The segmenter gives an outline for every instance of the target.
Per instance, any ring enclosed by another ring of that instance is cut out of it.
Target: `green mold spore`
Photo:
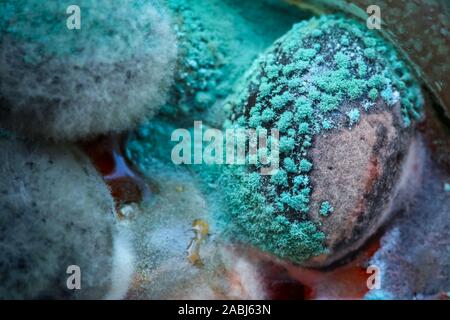
[[[261,120],[265,122],[269,122],[272,121],[275,116],[275,112],[270,108],[266,108],[268,109],[264,109],[261,115]]]
[[[292,101],[292,95],[288,92],[286,92],[281,95],[277,95],[270,99],[270,103],[276,111],[277,110],[281,109],[284,107],[290,102]]]
[[[367,66],[363,59],[359,58],[356,62],[357,64],[357,71],[358,75],[360,78],[364,78],[367,74]]]
[[[293,113],[289,111],[285,111],[280,117],[277,123],[277,127],[279,130],[279,131],[283,133],[287,131],[288,128],[292,125],[293,117]]]
[[[349,125],[352,126],[359,122],[360,116],[360,111],[357,109],[351,109],[348,113],[347,111],[347,115],[349,119]]]
[[[324,201],[323,203],[322,201],[320,208],[320,212],[319,210],[320,215],[325,216],[325,217],[332,213],[334,210],[334,209],[328,201]]]
[[[338,52],[335,56],[335,60],[337,65],[341,68],[346,68],[349,66],[350,62],[350,57],[347,55],[341,52]]]
[[[307,122],[304,122],[300,123],[300,124],[298,128],[298,132],[301,134],[307,134],[309,131],[309,124]]]
[[[297,171],[297,165],[296,165],[294,160],[288,157],[287,156],[284,160],[284,168],[285,168],[287,172],[292,173],[296,173]]]
[[[280,208],[284,208],[283,204],[285,204],[289,207],[297,211],[305,213],[309,210],[309,196],[310,190],[309,188],[305,188],[301,190],[299,194],[293,195],[290,194],[286,192],[282,193],[280,199],[279,197],[278,206]]]
[[[337,110],[342,99],[341,95],[337,94],[331,94],[323,93],[321,97],[321,99],[318,105],[322,112],[326,113],[332,111]]]
[[[258,111],[265,116],[259,125],[269,132],[274,128],[280,129],[279,147],[280,153],[280,169],[272,176],[261,176],[258,185],[248,186],[248,176],[259,172],[261,165],[231,166],[224,168],[223,183],[230,208],[221,220],[226,221],[224,229],[234,238],[250,243],[281,258],[299,263],[327,251],[324,242],[326,236],[320,229],[320,225],[309,218],[311,207],[317,208],[321,216],[329,215],[334,209],[328,201],[317,204],[311,203],[310,197],[314,186],[311,176],[314,166],[309,155],[315,136],[357,125],[364,114],[374,112],[379,108],[391,107],[399,102],[404,127],[411,125],[412,121],[422,117],[423,100],[420,89],[411,72],[400,61],[394,49],[374,31],[356,21],[344,17],[331,15],[315,18],[295,24],[292,30],[279,39],[261,55],[236,85],[234,93],[224,105],[229,118],[224,128],[241,126],[235,119],[242,117],[248,120],[253,116],[251,110],[258,104]],[[375,105],[374,99],[383,99],[384,104]],[[243,129],[249,126],[248,121],[244,121]]]
[[[295,148],[295,139],[291,137],[282,136],[280,139],[279,146],[280,152],[287,153],[291,151]]]
[[[299,119],[305,119],[310,118],[313,114],[313,110],[311,101],[310,101],[305,97],[299,97],[295,103],[296,109],[296,114]]]
[[[350,44],[349,38],[348,37],[344,35],[344,36],[341,37],[341,44],[344,46],[349,46]]]
[[[309,185],[309,177],[305,175],[298,175],[293,179],[294,183],[294,186],[298,187],[301,186],[305,186],[305,187]]]
[[[376,100],[378,97],[378,90],[376,88],[372,88],[372,90],[371,88],[368,94],[369,99],[373,101],[377,101]]]
[[[450,192],[450,183],[444,183],[444,191],[446,192]]]
[[[275,174],[271,176],[271,182],[276,185],[281,186],[287,186],[288,182],[287,177],[287,173],[283,169],[279,169]]]
[[[295,57],[301,60],[308,61],[314,57],[317,53],[315,49],[311,48],[300,48],[294,55]]]
[[[262,118],[260,114],[258,113],[253,113],[249,120],[249,125],[251,128],[255,128],[259,127],[262,123]]]
[[[364,56],[369,59],[375,59],[377,54],[376,50],[373,48],[368,48],[364,50]]]
[[[333,122],[327,119],[326,119],[322,121],[322,128],[326,130],[330,130],[334,127]]]
[[[306,159],[302,159],[300,162],[300,171],[306,173],[310,171],[311,171],[312,167],[313,166],[311,162],[310,162]]]

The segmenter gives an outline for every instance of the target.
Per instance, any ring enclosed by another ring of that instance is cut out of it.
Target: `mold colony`
[[[385,41],[356,22],[339,16],[324,16],[297,24],[289,31],[290,24],[301,17],[271,6],[265,1],[256,3],[232,0],[190,1],[170,0],[169,5],[175,22],[180,49],[177,72],[169,101],[158,115],[159,119],[142,125],[126,144],[124,153],[143,173],[145,182],[129,169],[115,137],[102,138],[82,144],[108,185],[115,201],[108,194],[106,211],[116,211],[126,230],[131,232],[132,247],[128,238],[114,233],[107,216],[96,216],[81,227],[89,231],[82,236],[89,241],[94,234],[91,224],[99,221],[108,238],[101,251],[87,250],[81,261],[107,259],[113,278],[92,277],[93,281],[108,283],[91,296],[124,297],[131,277],[135,279],[127,297],[148,298],[267,297],[276,297],[288,290],[304,297],[321,297],[330,282],[341,280],[359,282],[354,297],[366,294],[361,261],[326,274],[297,266],[328,266],[359,248],[386,218],[390,203],[395,200],[416,121],[422,117],[422,95],[414,77]],[[37,0],[29,3],[39,9],[34,13],[10,0],[0,4],[4,17],[0,19],[2,70],[0,124],[24,135],[57,140],[76,140],[112,131],[127,129],[153,115],[164,101],[171,79],[176,54],[175,41],[165,12],[152,1],[135,1],[133,5],[123,4],[116,13],[109,2],[84,0],[82,4],[90,9],[82,28],[90,29],[97,18],[107,24],[80,38],[63,37],[51,17],[32,34],[33,21],[57,10],[59,5],[43,6]],[[191,168],[174,168],[170,158],[170,134],[178,124],[201,115],[208,125],[261,130],[276,128],[280,131],[281,168],[273,176],[260,176],[259,165],[233,166],[198,165]],[[273,263],[272,254],[284,261],[263,274],[256,267],[261,260],[251,262],[248,245],[262,249]],[[101,190],[92,197],[104,195],[106,186],[97,175],[86,183],[81,173],[72,180],[57,181],[63,190],[77,181],[88,189]],[[86,217],[86,206],[73,207],[76,201],[69,191],[62,210],[69,214],[76,210],[80,218],[74,228]],[[287,284],[264,293],[261,287],[273,284],[274,272],[290,272],[279,278]],[[48,221],[41,221],[31,235],[48,231],[49,237],[58,238],[60,230],[54,233]],[[51,248],[70,246],[72,255],[80,254],[79,244],[67,240]],[[8,190],[4,197],[23,196],[10,186],[1,179],[1,185]],[[217,12],[223,12],[235,25],[215,21]],[[11,257],[12,264],[23,265],[16,253],[7,252],[5,261]],[[8,206],[1,226],[8,225],[13,216]],[[35,162],[39,164],[54,152],[49,147]],[[64,227],[72,220],[61,215],[55,226]],[[19,27],[12,27],[11,17],[21,13]],[[131,215],[121,212],[123,206],[134,202]],[[108,14],[96,16],[96,7],[104,5]],[[32,179],[54,174],[34,170]],[[133,18],[120,20],[122,24],[109,24],[118,15]],[[228,249],[237,242],[246,254]],[[249,67],[248,71],[231,92],[234,81]],[[26,51],[24,59],[14,60],[15,52]],[[20,228],[32,217],[28,215],[15,224]],[[113,268],[119,254],[126,264]],[[151,201],[139,204],[148,193],[153,193]],[[268,49],[250,66],[257,54],[270,45]],[[54,75],[62,70],[68,71],[63,79]],[[91,195],[82,190],[78,193],[89,201]],[[155,189],[148,190],[147,184],[155,179]],[[44,188],[34,196],[45,199]],[[44,84],[49,95],[39,95]],[[50,209],[49,222],[57,217]],[[38,217],[44,214],[38,202]],[[42,290],[39,295],[58,293]],[[38,267],[45,271],[46,265],[41,261]],[[102,233],[95,241],[104,241]],[[217,277],[218,269],[226,276]],[[301,286],[292,276],[307,285]],[[225,124],[221,109],[226,111]],[[3,228],[2,235],[11,235]],[[0,170],[8,169],[4,162]]]
[[[160,116],[178,123],[193,119],[198,120],[208,120],[215,123],[220,123],[215,114],[209,114],[222,109],[222,102],[228,95],[234,83],[251,64],[258,54],[290,28],[296,22],[310,15],[279,2],[275,4],[271,1],[207,0],[167,0],[167,6],[171,11],[177,37],[179,58],[175,74],[175,83],[171,91],[169,100],[162,109]]]
[[[314,152],[323,154],[317,161],[339,169],[339,163],[329,162],[329,156],[339,148],[326,140],[345,131],[354,132],[354,137],[360,134],[358,127],[367,126],[365,118],[379,137],[380,166],[395,165],[388,171],[375,168],[376,176],[368,182],[381,199],[388,201],[390,197],[385,195],[394,190],[395,181],[380,182],[388,176],[398,177],[400,164],[391,159],[395,155],[401,159],[407,150],[410,139],[412,121],[420,118],[423,104],[419,88],[392,48],[376,35],[354,21],[340,17],[324,16],[294,25],[292,30],[273,44],[253,65],[237,87],[236,94],[225,104],[230,116],[224,127],[236,127],[262,129],[279,128],[280,135],[281,168],[271,177],[259,176],[256,172],[258,166],[228,167],[223,183],[230,206],[229,215],[225,217],[233,227],[233,233],[239,240],[251,242],[264,250],[294,262],[303,263],[320,254],[331,256],[336,253],[338,246],[349,246],[341,242],[356,242],[361,235],[339,235],[330,243],[327,238],[336,236],[322,232],[326,227],[328,215],[350,215],[341,202],[354,200],[351,206],[358,207],[358,200],[345,195],[346,189],[359,185],[338,186],[333,199],[312,197],[316,191],[325,196],[330,187],[313,179],[315,169]],[[363,223],[344,219],[332,222],[338,223],[337,229],[349,223],[356,229],[372,229],[373,222],[382,216],[383,206],[373,201],[363,207],[359,215],[368,216]],[[352,150],[341,161],[355,161],[355,167],[366,165],[362,156],[351,158]],[[336,170],[336,174],[345,181],[345,171]],[[352,136],[347,135],[349,139],[340,141],[352,145]],[[323,141],[321,148],[317,148],[317,140]],[[327,256],[326,263],[336,258]],[[365,136],[371,137],[369,129]],[[338,250],[348,251],[347,247]],[[316,218],[318,212],[322,217]]]
[[[402,172],[401,168],[409,146],[414,118],[420,118],[422,105],[420,91],[411,74],[388,45],[374,34],[364,29],[356,22],[338,17],[325,17],[300,24],[278,41],[256,62],[243,80],[235,86],[236,94],[228,99],[229,120],[224,127],[253,128],[278,127],[282,133],[282,172],[274,176],[262,177],[257,173],[257,167],[197,165],[188,167],[194,180],[200,179],[212,218],[210,222],[213,234],[224,233],[231,242],[249,243],[287,260],[309,265],[321,266],[329,264],[356,249],[373,233],[382,222],[390,200],[394,197],[397,181]],[[127,143],[127,155],[144,172],[154,172],[155,158],[170,166],[170,134],[175,128],[172,122],[154,121],[142,126]],[[287,65],[281,57],[287,46],[297,56]],[[352,279],[351,270],[357,270],[359,280],[363,278],[363,266],[355,265],[344,276]],[[385,52],[370,59],[364,54],[367,47]],[[261,79],[266,65],[273,77]],[[371,41],[366,45],[361,37],[370,33]],[[355,221],[349,213],[352,209],[360,218]],[[341,45],[342,34],[346,35],[345,45]],[[306,273],[298,277],[304,282]],[[246,101],[254,103],[251,107]],[[361,297],[363,290],[356,297]]]
[[[115,206],[109,189],[92,164],[78,148],[69,142],[115,131],[125,130],[152,116],[165,100],[165,93],[171,82],[176,53],[175,39],[166,13],[153,1],[104,1],[82,0],[78,3],[83,9],[82,28],[74,31],[66,28],[66,7],[63,2],[20,1],[0,1],[0,117],[2,153],[0,186],[2,190],[0,201],[2,208],[0,233],[2,252],[1,274],[7,276],[7,281],[2,281],[0,292],[1,298],[124,298],[133,272],[133,251],[127,234],[114,219]],[[124,176],[125,181],[116,175],[107,177],[113,188],[113,195],[127,203],[141,198],[140,184],[132,191],[135,176],[119,161],[115,173]],[[76,263],[82,270],[82,291],[68,291],[66,285],[66,267]],[[9,130],[9,134],[3,134],[3,129]],[[116,160],[121,160],[116,151]]]

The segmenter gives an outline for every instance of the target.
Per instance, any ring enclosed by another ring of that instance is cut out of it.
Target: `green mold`
[[[269,122],[272,121],[275,116],[275,112],[270,108],[266,108],[268,109],[264,109],[261,115],[261,120],[265,122]],[[250,112],[252,113],[253,110],[255,110],[255,108],[253,108]]]
[[[270,180],[274,185],[283,186],[287,186],[288,184],[287,173],[283,169],[279,169],[275,174],[271,176],[271,180]]]
[[[378,97],[378,90],[374,88],[373,88],[369,91],[368,95],[370,100],[375,101]]]
[[[292,173],[296,173],[297,171],[297,166],[292,158],[286,157],[284,160],[283,165],[284,163],[284,168],[285,168],[287,172]]]
[[[352,126],[355,124],[359,122],[360,117],[360,113],[358,109],[351,109],[348,113],[347,111],[347,115],[349,119],[349,125]]]
[[[251,64],[262,50],[268,46],[277,38],[291,28],[292,24],[311,15],[298,10],[291,10],[290,6],[281,2],[275,4],[270,1],[212,0],[167,0],[167,5],[172,13],[174,25],[177,34],[179,51],[179,61],[173,90],[170,101],[162,108],[161,114],[165,119],[173,120],[180,116],[185,120],[187,117],[197,119],[206,114],[213,105],[227,97],[236,81]],[[268,70],[268,77],[278,77],[277,70]],[[274,89],[269,84],[266,89],[267,94]]]
[[[334,209],[328,201],[325,201],[321,204],[319,213],[323,216],[327,216],[333,212],[334,210]]]
[[[308,159],[302,159],[300,162],[300,171],[303,172],[307,172],[311,171],[312,167],[312,163],[307,160]]]
[[[285,111],[280,117],[277,123],[277,127],[279,131],[283,133],[287,131],[287,129],[289,129],[292,124],[293,118],[293,113],[289,111]]]
[[[265,120],[257,123],[258,127],[267,129],[278,128],[280,132],[279,146],[280,154],[280,170],[271,176],[261,176],[257,183],[248,188],[248,176],[257,173],[261,166],[227,167],[224,176],[227,183],[223,183],[230,207],[223,219],[226,232],[236,239],[254,244],[262,249],[285,259],[300,263],[327,250],[324,244],[325,234],[320,230],[320,226],[309,219],[311,193],[314,185],[309,176],[314,169],[309,153],[316,135],[357,125],[361,117],[377,108],[374,101],[381,98],[389,108],[402,98],[400,108],[405,128],[414,120],[421,118],[423,102],[419,86],[411,73],[399,59],[394,49],[375,32],[353,20],[338,16],[324,16],[296,24],[292,30],[275,42],[252,66],[236,87],[235,94],[227,101],[225,108],[231,117],[224,127],[254,127],[253,114],[261,112]],[[320,204],[319,215],[324,218],[335,210],[327,200]],[[240,118],[240,123],[230,120]]]

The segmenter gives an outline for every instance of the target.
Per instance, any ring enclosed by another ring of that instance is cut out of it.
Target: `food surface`
[[[26,1],[0,0],[0,299],[57,299],[202,300],[208,312],[208,300],[337,299],[450,299],[450,130],[447,109],[449,37],[447,4],[442,1],[380,1],[380,6],[359,0],[351,4],[340,0],[128,0]],[[179,315],[197,311],[184,302]]]

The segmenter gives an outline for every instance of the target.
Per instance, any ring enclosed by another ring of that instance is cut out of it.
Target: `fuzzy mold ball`
[[[230,209],[228,214],[223,217],[227,231],[236,238],[254,245],[281,258],[306,265],[321,266],[330,264],[358,247],[373,233],[386,217],[391,200],[395,197],[405,158],[411,141],[414,121],[421,118],[423,100],[420,89],[413,76],[390,45],[374,32],[355,21],[337,16],[325,16],[300,23],[278,40],[256,61],[236,88],[236,93],[230,97],[225,107],[229,115],[224,127],[233,128],[279,130],[280,169],[271,176],[259,175],[262,165],[230,166],[223,178]]]
[[[69,146],[60,147],[43,145],[38,146],[11,138],[0,138],[0,222],[0,273],[2,277],[0,284],[0,299],[60,299],[64,298],[77,299],[99,299],[105,297],[120,298],[127,289],[117,289],[121,282],[128,281],[131,277],[130,272],[121,272],[126,255],[117,256],[126,245],[114,223],[114,204],[108,188],[87,158],[76,148]],[[81,275],[81,290],[69,290],[65,284],[69,276],[66,272],[69,265],[76,265],[80,267]],[[114,279],[114,274],[120,274],[120,279]]]
[[[43,1],[37,0],[23,1],[7,0],[0,2],[0,107],[0,126],[33,138],[37,136],[57,140],[73,140],[114,130],[119,131],[131,128],[146,118],[150,118],[165,101],[167,88],[171,85],[176,55],[176,39],[165,11],[156,1],[128,0],[111,1],[107,0],[81,0],[77,2],[81,12],[80,29],[69,30],[65,23],[69,16],[65,10],[73,3],[69,1]]]

